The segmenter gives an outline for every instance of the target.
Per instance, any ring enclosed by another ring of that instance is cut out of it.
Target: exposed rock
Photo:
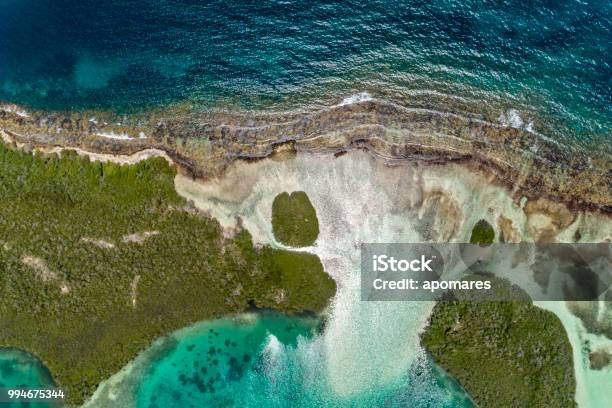
[[[91,244],[100,248],[106,249],[110,249],[115,248],[115,245],[112,243],[102,239],[98,239],[86,237],[83,237],[79,240],[82,242]]]
[[[35,112],[20,116],[18,107],[1,109],[0,128],[21,142],[29,142],[37,147],[54,145],[78,147],[98,153],[129,154],[149,148],[164,150],[185,172],[195,177],[215,177],[224,171],[231,162],[242,159],[253,160],[273,155],[280,158],[295,151],[338,154],[354,149],[363,149],[383,158],[389,164],[408,161],[431,165],[456,161],[490,175],[495,182],[505,186],[517,197],[528,199],[525,210],[550,217],[551,228],[542,220],[536,220],[532,229],[538,239],[546,241],[554,238],[554,233],[572,223],[570,208],[594,209],[608,214],[612,212],[610,173],[612,169],[610,146],[603,146],[597,151],[558,145],[529,132],[473,118],[421,110],[408,109],[396,104],[377,100],[332,107],[314,112],[267,113],[241,112],[202,112],[178,106],[120,118],[109,112],[54,114]],[[101,140],[93,134],[103,128],[108,132],[151,135],[145,139],[135,137],[128,140]],[[75,123],[89,123],[89,131],[84,130]],[[542,196],[565,204],[538,200]],[[63,132],[55,134],[55,124],[60,124]]]
[[[459,229],[463,217],[457,202],[446,193],[437,191],[425,194],[420,213],[420,217],[424,224],[419,230],[425,241],[442,242],[449,242]]]
[[[528,202],[525,206],[524,210],[526,214],[543,214],[547,215],[558,229],[563,229],[570,225],[574,220],[574,214],[564,205],[562,203],[554,202],[544,198],[540,198],[537,200]]]
[[[507,243],[517,243],[521,242],[521,237],[519,231],[515,228],[511,219],[507,218],[502,215],[498,216],[497,225],[500,232],[500,241]]]
[[[61,122],[61,128],[67,130],[72,130],[73,128],[73,124],[71,119],[69,118],[64,118]]]
[[[589,353],[590,369],[601,370],[607,367],[612,361],[612,354],[609,350],[603,349],[598,349]]]
[[[525,205],[524,210],[527,216],[527,230],[536,242],[555,242],[557,234],[571,224],[574,220],[574,215],[566,206],[561,203],[553,202],[544,198],[539,198],[538,200],[530,201]]]
[[[122,242],[125,243],[141,243],[148,238],[159,234],[159,231],[142,231],[144,232],[135,233],[127,235],[122,236]]]

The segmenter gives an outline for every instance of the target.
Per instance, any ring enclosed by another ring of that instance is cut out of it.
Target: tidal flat
[[[429,330],[430,320],[443,315],[431,302],[362,302],[359,297],[359,242],[468,242],[472,239],[479,243],[493,242],[610,242],[610,218],[588,211],[571,211],[562,205],[542,199],[513,199],[504,186],[495,185],[485,176],[458,164],[428,165],[409,161],[388,163],[365,152],[350,152],[339,157],[303,154],[280,156],[275,160],[236,163],[220,178],[203,182],[179,175],[174,181],[180,194],[190,198],[196,206],[215,215],[224,226],[231,227],[237,215],[259,244],[274,242],[274,232],[269,223],[274,196],[284,191],[304,191],[317,211],[320,228],[319,238],[309,250],[320,257],[326,270],[338,283],[338,291],[332,303],[326,328],[316,346],[325,361],[316,368],[326,378],[335,395],[349,396],[385,387],[407,373],[431,351],[421,345],[421,335]],[[463,377],[463,386],[484,406],[496,406],[489,394],[511,389],[520,390],[520,398],[536,403],[539,391],[553,392],[558,387],[564,391],[558,394],[562,406],[590,406],[600,392],[599,384],[611,375],[610,370],[597,371],[588,367],[588,343],[584,343],[583,322],[568,312],[565,302],[550,302],[556,304],[555,315],[530,305],[499,304],[478,309],[485,320],[475,328],[466,315],[467,339],[481,332],[504,333],[493,341],[492,350],[471,349],[472,360],[464,359],[460,372],[478,377],[488,352],[504,354],[505,344],[512,344],[512,336],[526,339],[516,347],[529,347],[532,342],[560,356],[557,361],[546,355],[543,368],[526,360],[519,364],[509,357],[509,368],[514,375],[498,379],[485,390]],[[522,329],[505,333],[506,324],[515,318],[523,321]],[[517,378],[527,379],[522,389],[510,383]],[[453,373],[453,365],[440,359],[441,366]],[[602,326],[610,323],[606,312],[600,314]],[[549,341],[538,334],[543,324],[546,328]],[[454,348],[452,339],[446,339],[441,346]],[[453,314],[452,305],[445,305],[447,312]],[[609,338],[600,341],[608,345],[612,343]],[[546,369],[555,375],[544,375]]]

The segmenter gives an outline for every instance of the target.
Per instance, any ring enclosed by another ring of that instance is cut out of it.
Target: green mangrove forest
[[[430,317],[429,325],[422,335],[421,342],[433,359],[458,381],[481,408],[516,407],[544,408],[553,406],[561,408],[577,406],[574,399],[576,385],[573,365],[572,348],[562,323],[553,313],[536,307],[525,292],[507,281],[489,276],[495,289],[488,294],[452,294],[436,304]],[[486,245],[493,243],[495,235],[493,228],[482,219],[473,228],[470,243]],[[479,279],[474,274],[464,279]],[[520,299],[511,301],[496,301],[500,299]],[[480,299],[475,301],[458,299]]]

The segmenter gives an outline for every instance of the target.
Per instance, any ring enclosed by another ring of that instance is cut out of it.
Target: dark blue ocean
[[[480,110],[499,114],[500,119],[527,127],[531,120],[538,131],[556,138],[570,136],[583,140],[609,140],[612,121],[612,2],[605,0],[460,1],[456,0],[418,1],[295,1],[93,0],[0,0],[0,100],[46,109],[75,109],[94,108],[124,111],[184,102],[207,109],[258,109],[276,111],[325,106],[362,92],[431,109],[478,115]]]

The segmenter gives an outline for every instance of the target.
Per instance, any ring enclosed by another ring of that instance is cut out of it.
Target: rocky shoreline
[[[13,141],[28,146],[46,149],[54,147],[80,148],[89,152],[122,155],[153,148],[163,151],[179,166],[182,172],[196,178],[207,179],[219,176],[235,160],[257,160],[276,154],[298,152],[341,155],[350,150],[365,150],[383,159],[390,165],[407,160],[432,165],[456,162],[487,175],[491,182],[505,186],[517,202],[524,197],[531,201],[543,198],[563,204],[572,210],[589,210],[608,215],[612,214],[612,164],[610,146],[604,145],[597,151],[562,145],[534,132],[449,113],[407,108],[385,101],[373,100],[331,107],[317,112],[261,113],[197,112],[177,105],[164,111],[152,111],[142,115],[119,116],[111,113],[89,112],[53,113],[28,111],[11,105],[0,105],[0,130]]]

